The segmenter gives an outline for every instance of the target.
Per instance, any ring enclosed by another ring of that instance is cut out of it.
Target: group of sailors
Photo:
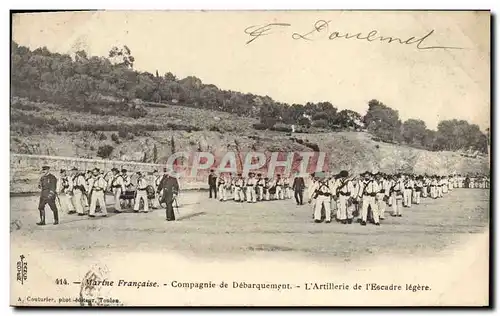
[[[106,173],[96,167],[92,170],[84,171],[74,167],[68,171],[61,169],[58,178],[51,174],[49,166],[42,166],[43,173],[39,185],[41,192],[39,205],[40,219],[39,225],[45,225],[45,205],[48,204],[54,213],[54,224],[58,224],[58,213],[59,209],[69,214],[75,214],[82,216],[96,217],[98,209],[100,216],[106,217],[108,213],[105,198],[106,193],[112,194],[114,199],[114,213],[121,213],[126,208],[132,208],[135,213],[143,212],[147,213],[151,209],[161,208],[165,204],[167,220],[175,220],[175,215],[173,211],[173,203],[179,192],[178,180],[165,169],[161,176],[157,170],[147,173],[136,171],[137,180],[133,182],[129,173],[126,169],[119,170],[115,167]]]
[[[309,203],[313,203],[313,220],[318,223],[323,221],[329,223],[334,219],[343,224],[352,224],[355,220],[364,226],[369,222],[378,226],[385,217],[387,208],[392,208],[391,216],[398,217],[403,217],[403,208],[409,208],[414,204],[419,204],[422,198],[438,199],[443,197],[455,188],[489,188],[489,178],[485,176],[463,176],[454,174],[446,176],[428,175],[372,173],[367,171],[351,178],[346,170],[329,176],[323,172],[311,174],[307,180],[296,174],[291,186],[289,177],[278,174],[272,179],[250,172],[247,176],[226,174],[216,175],[212,169],[208,179],[209,189],[209,197],[225,201],[231,199],[237,202],[253,203],[261,201],[290,199],[294,194],[297,205],[303,205],[304,193]]]
[[[242,202],[255,203],[259,201],[279,200],[290,199],[294,188],[297,184],[290,185],[289,177],[283,177],[279,174],[273,179],[266,177],[262,177],[262,173],[249,172],[248,177],[243,177],[241,173],[234,176],[229,173],[223,173],[217,176],[212,169],[208,177],[209,193],[209,198],[217,198],[221,201],[226,201],[231,199],[236,202]]]

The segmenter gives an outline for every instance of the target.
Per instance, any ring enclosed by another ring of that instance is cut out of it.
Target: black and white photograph
[[[490,211],[491,13],[487,11],[343,11],[339,10],[269,11],[100,11],[11,12],[10,67],[10,306],[125,306],[490,306]]]

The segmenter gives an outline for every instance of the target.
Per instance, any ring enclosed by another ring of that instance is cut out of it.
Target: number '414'
[[[57,278],[55,282],[58,285],[67,285],[69,284],[66,278]]]

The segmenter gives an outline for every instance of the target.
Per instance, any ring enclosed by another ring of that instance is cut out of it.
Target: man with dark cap
[[[302,178],[298,172],[297,172],[296,176],[294,179],[292,186],[293,192],[294,190],[294,195],[297,205],[303,205],[303,195],[305,187],[305,182],[303,176]]]
[[[58,214],[58,210],[56,205],[56,201],[57,193],[56,195],[57,185],[57,178],[49,172],[50,168],[49,166],[42,166],[42,175],[40,179],[39,186],[41,193],[38,207],[40,218],[40,222],[37,223],[37,225],[45,225],[45,205],[48,204],[51,209],[53,213],[54,221],[54,225],[57,225],[59,223]]]
[[[212,192],[213,194],[215,199],[217,199],[217,177],[213,170],[214,169],[210,170],[210,173],[208,177],[209,193],[209,198],[212,198]]]
[[[175,216],[173,206],[174,201],[178,195],[179,191],[179,185],[177,179],[172,176],[167,172],[163,177],[158,188],[158,192],[162,192],[162,199],[160,203],[166,203],[166,221],[175,221]]]

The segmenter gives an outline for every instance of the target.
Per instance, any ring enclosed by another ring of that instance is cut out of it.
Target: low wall
[[[98,168],[107,171],[114,167],[120,169],[124,168],[131,172],[141,171],[146,172],[157,170],[161,173],[165,166],[160,164],[155,164],[126,161],[119,161],[99,159],[89,159],[70,157],[48,156],[39,155],[17,154],[11,153],[10,158],[10,193],[38,192],[38,182],[40,178],[40,172],[42,165],[49,165],[53,174],[58,176],[60,168],[68,170],[75,166],[80,170],[90,170],[97,167]],[[206,176],[202,174],[195,177],[183,177],[179,179],[179,183],[182,189],[203,189],[208,188]]]

